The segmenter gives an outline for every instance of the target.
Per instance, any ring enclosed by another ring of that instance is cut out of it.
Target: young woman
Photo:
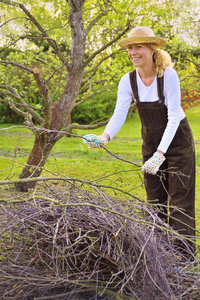
[[[179,78],[175,70],[169,54],[158,48],[166,44],[165,40],[159,37],[155,36],[153,31],[147,27],[136,27],[131,30],[127,38],[120,41],[119,45],[128,50],[128,55],[136,69],[131,72],[126,74],[121,78],[118,89],[118,96],[115,110],[102,136],[86,135],[87,140],[90,147],[95,147],[101,145],[105,146],[107,142],[111,140],[121,128],[125,121],[132,98],[135,100],[142,125],[142,133],[143,143],[142,147],[143,165],[141,169],[144,174],[144,178],[147,195],[147,201],[160,205],[159,217],[166,220],[168,215],[167,206],[168,198],[170,202],[170,213],[169,224],[182,235],[194,238],[195,235],[195,152],[193,136],[186,117],[181,107],[181,98]],[[191,241],[190,245],[192,251],[195,252],[195,246]],[[181,242],[179,246],[186,250],[184,245]]]

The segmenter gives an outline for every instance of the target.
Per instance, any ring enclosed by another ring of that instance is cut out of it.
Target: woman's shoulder
[[[129,95],[132,94],[132,90],[130,80],[130,75],[129,75],[130,73],[129,72],[127,73],[121,77],[121,78],[118,85],[118,95],[121,94],[125,95],[125,94]]]
[[[170,76],[168,77],[174,76],[178,76],[176,70],[172,67],[167,67],[164,72],[164,76]]]
[[[120,81],[126,81],[130,79],[130,72],[129,72],[125,74],[121,77]]]
[[[169,82],[176,81],[174,82],[179,82],[179,77],[175,69],[171,67],[167,67],[165,70],[164,75],[164,80],[168,82],[169,80]]]
[[[119,84],[119,86],[127,86],[128,85],[129,87],[130,83],[130,72],[129,72],[125,74],[121,77]]]
[[[164,75],[164,85],[166,89],[171,88],[169,89],[179,88],[180,86],[180,82],[179,77],[175,69],[171,67],[167,67],[165,70]]]

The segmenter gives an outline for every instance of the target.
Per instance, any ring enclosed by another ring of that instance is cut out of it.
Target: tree
[[[9,77],[3,76],[3,80],[0,84],[0,96],[6,98],[12,109],[24,118],[24,125],[35,133],[35,141],[27,163],[18,178],[39,177],[51,151],[57,141],[66,133],[75,128],[95,128],[107,122],[103,122],[93,125],[85,126],[77,124],[70,124],[70,115],[75,105],[82,103],[93,94],[92,87],[95,93],[103,88],[104,82],[115,82],[126,69],[119,70],[117,63],[120,56],[120,51],[115,44],[132,26],[144,24],[153,28],[167,38],[172,36],[173,28],[170,21],[176,18],[179,7],[173,1],[164,0],[160,9],[160,1],[127,1],[92,0],[42,1],[23,1],[17,2],[9,0],[0,0],[1,5],[0,9],[4,9],[4,19],[1,25],[4,36],[2,50],[2,58],[0,62],[3,68],[7,70],[12,67]],[[17,79],[13,80],[14,76],[18,78],[31,76],[35,81],[37,95],[42,101],[42,107],[38,108],[37,104],[32,103],[27,95],[33,80],[28,80],[29,88],[21,81],[17,86]],[[25,191],[35,186],[34,182],[17,184],[16,188],[21,191]],[[111,66],[115,69],[116,74],[110,71]],[[127,67],[128,61],[123,64]],[[17,25],[17,30],[12,29]],[[12,50],[8,55],[7,50]]]

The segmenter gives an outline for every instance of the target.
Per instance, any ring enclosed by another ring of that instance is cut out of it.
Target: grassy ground
[[[145,199],[145,194],[142,177],[138,167],[118,159],[112,156],[104,149],[94,149],[90,150],[83,143],[81,139],[77,137],[68,138],[64,136],[56,145],[45,167],[49,171],[44,171],[42,175],[50,175],[52,171],[56,175],[92,179],[125,189],[127,191],[131,191],[135,196]],[[34,141],[34,135],[25,129],[13,127],[7,130],[1,130],[13,125],[7,124],[5,125],[0,125],[0,161],[1,165],[0,172],[0,180],[17,178],[22,169],[22,164],[25,163]],[[138,115],[136,113],[128,119],[119,133],[108,144],[107,148],[110,152],[138,165],[142,165],[141,146],[142,142],[140,133],[141,127]],[[196,151],[197,172],[196,181],[196,206],[197,228],[200,231],[200,135],[199,124],[200,106],[186,111],[190,123],[194,134]],[[91,133],[101,134],[104,128],[88,131]],[[72,134],[84,135],[88,132],[81,130],[77,130]],[[0,186],[0,189],[4,189],[4,186]]]

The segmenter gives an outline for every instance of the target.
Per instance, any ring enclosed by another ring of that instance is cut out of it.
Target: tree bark
[[[50,105],[48,91],[45,86],[45,82],[41,78],[39,70],[35,70],[34,73],[36,81],[43,95],[43,102],[46,108],[46,113],[44,110],[44,118],[46,121],[41,125],[46,129],[50,129],[58,131],[58,132],[65,126],[80,90],[84,70],[83,65],[85,49],[85,39],[82,7],[84,0],[69,0],[69,2],[71,9],[69,16],[69,21],[71,29],[72,42],[71,57],[71,63],[68,67],[68,74],[66,84],[63,93],[58,101],[54,103],[50,115],[48,107]],[[20,178],[38,177],[41,175],[43,167],[53,147],[58,139],[58,134],[54,133],[44,133],[42,134],[36,133],[36,136],[33,148],[30,154],[26,165],[19,177]],[[20,183],[16,184],[16,190],[23,192],[27,192],[29,188],[35,188],[36,182],[28,182],[26,183]],[[50,124],[47,123],[49,113]]]
[[[20,179],[34,177],[39,177],[41,174],[44,166],[47,160],[49,155],[57,140],[57,139],[54,138],[56,134],[48,134],[44,133],[46,134],[38,134],[36,135],[34,145],[32,150],[29,156],[27,163],[19,177]],[[22,192],[26,192],[30,189],[35,187],[36,182],[28,182],[26,183],[17,183],[15,186],[16,190]]]
[[[52,118],[51,129],[61,130],[65,123],[66,118],[67,119],[73,108],[79,92],[83,76],[84,70],[83,63],[84,59],[85,47],[85,39],[83,19],[82,5],[80,0],[74,0],[69,2],[71,6],[71,10],[69,16],[69,21],[71,29],[72,42],[71,57],[71,63],[68,69],[68,74],[66,84],[62,95],[59,101],[55,102],[52,111]]]

